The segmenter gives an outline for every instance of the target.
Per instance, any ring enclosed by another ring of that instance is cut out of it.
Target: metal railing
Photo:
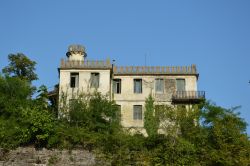
[[[205,99],[205,91],[177,91],[173,93],[172,98],[174,100],[184,100],[189,99],[187,100],[194,99]]]

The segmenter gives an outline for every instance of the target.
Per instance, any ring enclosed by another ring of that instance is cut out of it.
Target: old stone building
[[[130,127],[143,128],[143,120],[145,100],[151,93],[154,98],[157,105],[166,104],[174,105],[179,104],[191,105],[198,102],[205,97],[205,92],[197,90],[198,73],[195,65],[187,66],[116,66],[111,63],[109,59],[102,61],[97,60],[95,61],[86,60],[87,55],[83,46],[79,45],[71,45],[68,49],[66,60],[62,59],[59,70],[60,79],[59,88],[59,96],[62,96],[62,92],[67,92],[69,97],[80,92],[93,92],[95,89],[103,94],[107,94],[110,98],[115,100],[121,111],[121,124],[125,127]]]

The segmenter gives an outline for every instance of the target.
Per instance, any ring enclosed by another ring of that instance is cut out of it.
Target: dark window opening
[[[142,79],[134,79],[134,93],[142,93]]]
[[[121,92],[121,79],[114,79],[113,82],[113,93],[120,94]]]
[[[79,79],[79,73],[70,73],[70,87],[73,88],[78,87]]]

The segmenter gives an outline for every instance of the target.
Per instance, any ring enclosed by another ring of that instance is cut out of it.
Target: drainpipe
[[[111,74],[110,78],[111,76],[110,81],[110,102],[112,100],[114,96],[113,95],[112,89],[113,79],[113,75],[114,77],[113,73],[113,69],[115,61],[116,60],[112,60],[112,64],[111,73],[109,74]]]

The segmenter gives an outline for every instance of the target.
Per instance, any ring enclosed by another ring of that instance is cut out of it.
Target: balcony
[[[194,103],[198,103],[204,99],[205,99],[205,91],[177,91],[173,93],[172,98],[172,102],[178,104]]]

